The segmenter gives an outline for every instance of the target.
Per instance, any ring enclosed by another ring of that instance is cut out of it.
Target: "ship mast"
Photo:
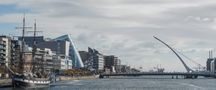
[[[34,73],[35,73],[35,71],[39,69],[39,63],[38,62],[40,61],[36,61],[35,56],[37,51],[37,47],[36,36],[37,32],[43,32],[41,31],[37,31],[37,27],[36,20],[35,18],[34,26],[34,30],[32,31],[26,31],[29,32],[33,32],[33,41],[32,46],[33,44],[32,49],[32,65],[31,72]],[[37,65],[37,66],[36,67],[36,65]]]
[[[36,31],[37,33],[36,28],[36,20],[35,18],[34,26],[34,30],[33,33],[34,31],[33,44],[32,56],[32,60],[33,64],[32,72],[33,74],[35,70],[35,66],[36,62],[35,59],[36,49],[37,51],[36,42]]]
[[[26,23],[25,14],[24,12],[22,23],[22,27],[16,27],[16,29],[22,29],[21,43],[21,47],[20,56],[19,60],[20,58],[19,62],[20,60],[19,64],[19,68],[17,69],[19,69],[19,73],[22,74],[24,73],[24,65],[25,57],[24,59],[25,49],[25,36],[26,28],[32,28],[30,27],[26,27]]]
[[[24,46],[25,42],[24,38],[25,36],[25,27],[26,29],[25,24],[25,15],[24,13],[23,20],[22,33],[22,43],[21,50],[21,54],[20,58],[21,58],[20,62],[19,66],[20,64],[19,68],[20,66],[20,72],[23,73],[23,68],[24,56],[24,52],[25,44]]]

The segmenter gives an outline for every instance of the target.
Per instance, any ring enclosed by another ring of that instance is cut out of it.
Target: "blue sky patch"
[[[21,13],[28,12],[31,10],[17,7],[15,4],[11,4],[9,5],[0,5],[0,15],[2,15],[12,13]]]
[[[0,35],[6,35],[13,34],[14,35],[20,32],[22,31],[20,30],[15,28],[19,26],[16,26],[19,24],[15,23],[0,23]]]

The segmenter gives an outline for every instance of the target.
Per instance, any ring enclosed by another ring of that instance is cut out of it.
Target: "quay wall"
[[[71,76],[59,76],[59,81],[64,81],[77,80],[83,80],[96,79],[99,77],[97,76],[77,76],[75,77]]]

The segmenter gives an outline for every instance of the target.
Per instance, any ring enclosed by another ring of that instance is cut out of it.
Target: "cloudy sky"
[[[216,45],[216,2],[215,0],[0,0],[0,34],[11,35],[18,35],[21,31],[14,28],[22,25],[22,18],[24,11],[26,14],[27,22],[28,26],[33,26],[34,19],[37,19],[39,29],[43,31],[42,34],[49,38],[53,38],[65,34],[71,34],[79,50],[87,50],[87,47],[92,47],[97,49],[102,53],[108,55],[116,55],[121,59],[123,64],[131,65],[133,67],[142,67],[146,70],[152,69],[152,67],[159,65],[166,68],[166,71],[185,71],[184,67],[175,55],[165,46],[153,38],[155,35],[170,45],[195,61],[205,66],[206,59],[208,58],[208,51],[211,50],[215,51]],[[188,65],[192,68],[196,67],[196,64],[184,58],[183,58]]]

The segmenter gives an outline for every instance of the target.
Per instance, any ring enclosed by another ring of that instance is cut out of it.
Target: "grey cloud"
[[[36,12],[37,13],[42,13],[47,16],[56,17],[66,17],[70,18],[71,16],[76,17],[101,17],[99,9],[97,7],[88,5],[88,4],[83,1],[78,0],[68,1],[64,0],[60,1],[56,0],[45,0],[43,1],[27,1],[24,3],[19,3],[18,6],[20,7],[24,7],[32,9],[32,11]]]
[[[123,0],[123,2],[128,3],[133,3],[137,4],[141,3],[148,4],[161,4],[174,3],[193,3],[191,2],[195,3],[193,2],[199,2],[203,0]]]
[[[153,23],[165,25],[171,25],[175,24],[180,25],[178,24],[182,25],[180,24],[187,25],[193,25],[193,24],[197,26],[198,27],[203,27],[205,25],[211,24],[211,21],[210,23],[208,22],[190,22],[190,23],[183,21],[187,18],[190,17],[199,18],[205,20],[203,19],[208,18],[212,21],[215,17],[216,13],[214,11],[216,7],[215,4],[211,4],[213,5],[207,5],[192,7],[179,8],[168,10],[170,11],[166,11],[159,15],[162,15],[157,18],[156,19],[152,18],[149,20],[147,21],[151,21],[149,22],[152,23]],[[162,22],[167,22],[165,23],[160,23]],[[150,22],[152,21],[154,22]],[[199,26],[200,25],[202,26]]]
[[[135,65],[141,62],[133,62],[136,60],[150,63],[152,59],[155,57],[159,57],[158,61],[162,60],[162,64],[172,64],[170,60],[176,59],[176,56],[170,57],[172,52],[153,38],[152,36],[154,35],[158,36],[167,42],[177,48],[183,49],[185,53],[198,53],[201,58],[205,60],[205,57],[201,55],[206,52],[205,49],[209,47],[215,47],[215,39],[214,41],[216,31],[211,27],[215,24],[214,20],[216,15],[215,10],[215,5],[213,2],[211,5],[199,3],[205,1],[199,0],[200,1],[194,0],[148,0],[117,0],[113,1],[109,0],[51,0],[45,0],[41,1],[37,0],[27,0],[23,3],[18,3],[19,8],[27,8],[32,10],[38,17],[43,19],[43,23],[49,23],[47,26],[46,35],[49,35],[51,31],[53,35],[59,35],[63,33],[70,33],[75,36],[73,36],[79,50],[86,50],[88,46],[95,48],[102,52],[106,54],[114,54],[118,56],[123,59],[123,62],[127,62],[132,63]],[[197,6],[190,6],[185,7],[183,6],[168,8],[165,7],[166,10],[160,10],[160,8],[164,8],[163,6],[175,4],[182,3],[182,5],[187,4],[193,4],[194,1],[195,5],[198,2]],[[148,8],[150,12],[145,11],[142,6],[146,6],[147,5],[151,6],[160,12],[154,14],[145,14],[148,13],[155,12],[153,8]],[[180,46],[178,42],[182,42],[184,46]],[[137,4],[142,7],[136,7]],[[153,62],[150,64],[155,64]],[[177,43],[178,45],[174,44]]]

